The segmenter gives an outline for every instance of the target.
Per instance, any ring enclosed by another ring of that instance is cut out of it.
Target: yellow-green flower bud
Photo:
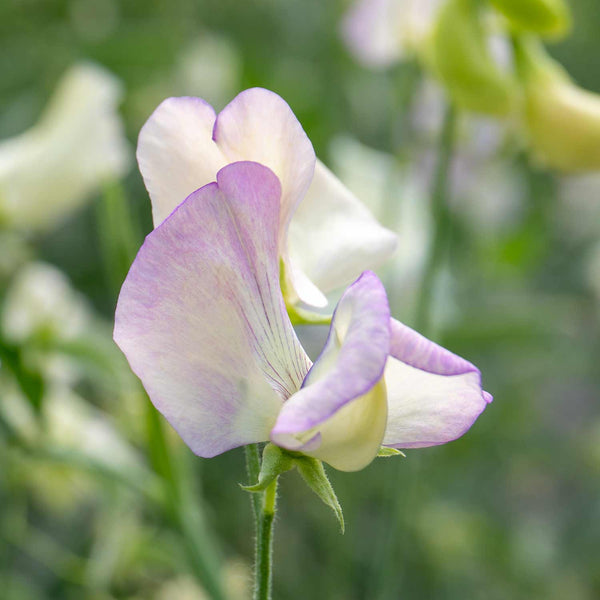
[[[511,25],[518,30],[529,31],[553,37],[561,37],[570,30],[572,21],[569,7],[564,0],[491,0],[491,4],[508,19]]]
[[[486,114],[503,115],[510,113],[514,105],[516,90],[511,77],[500,69],[491,54],[480,13],[480,2],[476,0],[448,0],[439,10],[432,31],[427,57],[434,71],[445,86],[454,102],[465,109]]]
[[[563,68],[546,54],[542,46],[534,40],[520,41],[516,44],[516,58],[519,71],[524,83],[525,91],[525,118],[530,147],[539,161],[549,167],[568,172],[600,170],[600,96],[576,86]]]

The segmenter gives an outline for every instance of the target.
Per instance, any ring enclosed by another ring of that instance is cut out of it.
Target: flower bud
[[[507,115],[514,105],[515,88],[510,76],[503,72],[496,63],[490,51],[476,0],[449,0],[438,12],[431,36],[428,57],[434,71],[445,86],[456,104],[470,111],[498,115]]]
[[[517,30],[529,31],[552,37],[561,37],[570,30],[572,21],[569,7],[564,0],[491,0],[492,5],[509,20],[510,24]]]
[[[574,84],[564,69],[546,54],[541,45],[532,40],[522,40],[517,44],[516,55],[517,65],[525,86],[525,118],[529,145],[539,161],[549,167],[568,172],[596,170],[600,169],[600,96],[587,91]]]

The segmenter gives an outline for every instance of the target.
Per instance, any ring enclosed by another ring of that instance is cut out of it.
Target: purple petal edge
[[[349,402],[367,393],[383,376],[389,349],[389,308],[384,286],[373,272],[365,271],[345,292],[335,310],[326,344],[321,354],[307,375],[301,390],[285,402],[277,421],[271,432],[271,439],[276,443],[277,436],[283,436],[306,431],[324,422]],[[311,377],[335,335],[335,320],[341,308],[354,300],[359,303],[348,329],[347,337],[342,344],[336,363],[327,374],[312,384]],[[365,327],[365,319],[371,320]]]

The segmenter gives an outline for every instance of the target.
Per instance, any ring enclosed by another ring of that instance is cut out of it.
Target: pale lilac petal
[[[271,434],[271,441],[292,450],[299,450],[322,459],[343,470],[355,470],[366,465],[375,455],[383,437],[387,413],[385,390],[381,381],[389,349],[389,307],[383,285],[373,273],[365,272],[343,295],[336,309],[324,350],[305,379],[302,389],[285,402]]]
[[[474,365],[432,342],[408,327],[393,319],[391,323],[391,343],[390,356],[385,372],[385,380],[388,391],[388,421],[383,444],[398,448],[416,448],[442,444],[458,438],[467,431],[492,399],[491,395],[482,390],[480,372]]]
[[[403,15],[401,10],[406,3],[399,0],[358,0],[347,13],[342,24],[342,35],[348,47],[359,62],[368,67],[387,67],[401,59],[404,53],[401,30]]]
[[[397,245],[397,236],[379,224],[369,211],[324,164],[317,160],[313,181],[304,199],[299,206],[290,225],[288,242],[290,260],[293,265],[303,271],[312,283],[325,293],[344,286],[358,277],[364,270],[376,268],[392,255]],[[302,286],[296,285],[296,290],[301,299],[307,302]]]
[[[158,226],[170,213],[194,191],[215,180],[217,171],[228,162],[212,139],[212,132],[216,117],[213,108],[203,100],[191,97],[167,98],[160,104],[143,127],[138,138],[137,158],[144,181],[151,198],[154,226]]]
[[[279,178],[282,188],[280,222],[282,226],[280,233],[283,239],[287,232],[287,227],[296,207],[306,192],[312,180],[315,162],[315,154],[311,143],[289,106],[281,97],[270,91],[260,88],[252,88],[242,92],[235,98],[219,113],[213,131],[213,137],[216,143],[230,162],[242,160],[251,160],[269,167]]]
[[[247,162],[228,165],[217,174],[217,181],[193,193],[148,237],[134,262],[121,291],[116,314],[115,339],[144,385],[151,399],[194,452],[208,458],[234,447],[267,439],[284,399],[299,388],[311,364],[299,343],[287,316],[279,287],[278,235],[280,183],[270,170],[261,165]]]

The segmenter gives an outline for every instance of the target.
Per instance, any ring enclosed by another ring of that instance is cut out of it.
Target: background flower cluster
[[[441,92],[410,57],[381,71],[359,65],[344,42],[343,23],[351,2],[198,0],[103,0],[9,0],[0,5],[0,323],[0,595],[8,600],[71,599],[100,600],[250,598],[251,524],[246,495],[232,492],[245,478],[242,452],[235,450],[208,461],[196,459],[157,416],[110,337],[117,292],[143,236],[152,229],[148,198],[133,158],[138,131],[154,108],[167,96],[197,95],[220,109],[241,90],[255,85],[274,90],[290,104],[322,159],[399,239],[398,254],[378,273],[386,283],[393,315],[412,325],[432,229],[429,204],[436,146],[443,118]],[[277,559],[274,597],[344,599],[445,598],[592,600],[600,594],[597,554],[600,529],[600,174],[562,175],[539,165],[507,128],[488,118],[460,116],[457,147],[451,166],[451,253],[436,283],[430,337],[478,365],[496,399],[465,438],[446,446],[410,453],[401,463],[380,459],[358,474],[330,473],[349,526],[343,539],[328,512],[295,477],[283,478],[276,537]],[[548,49],[583,87],[600,93],[599,12],[593,0],[572,0],[573,33]],[[307,352],[321,348],[323,330],[298,328]]]

